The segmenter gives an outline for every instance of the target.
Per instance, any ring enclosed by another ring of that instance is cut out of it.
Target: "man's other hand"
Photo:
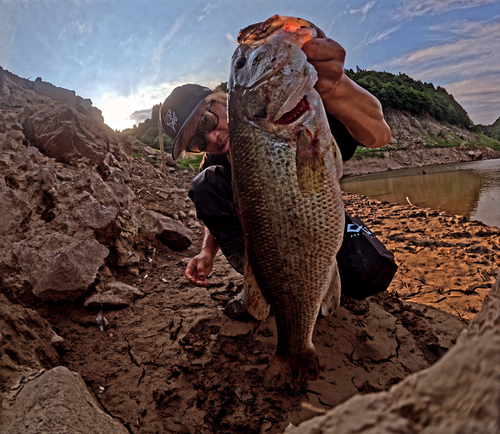
[[[209,287],[210,283],[206,280],[210,273],[213,267],[214,257],[210,252],[202,251],[196,256],[191,259],[188,264],[185,271],[185,276],[189,282],[193,285],[203,287]]]

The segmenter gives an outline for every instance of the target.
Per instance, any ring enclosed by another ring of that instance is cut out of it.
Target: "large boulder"
[[[98,163],[102,161],[109,150],[109,144],[110,138],[105,130],[89,120],[72,106],[67,105],[39,110],[27,118],[23,124],[26,138],[43,153],[60,161],[68,162],[86,156],[92,163]]]
[[[50,324],[35,311],[17,304],[11,303],[4,295],[0,293],[0,391],[8,390],[12,388],[17,389],[22,379],[36,374],[41,370],[59,365],[59,357],[53,345],[60,339],[54,332]],[[8,432],[0,429],[0,432]]]
[[[170,183],[166,175],[156,170],[144,159],[132,158],[119,146],[116,134],[103,123],[102,117],[89,100],[85,100],[68,91],[38,80],[34,83],[4,71],[4,86],[0,96],[0,287],[14,299],[31,292],[40,299],[48,301],[75,301],[100,284],[107,283],[114,271],[137,273],[137,265],[153,240],[158,248],[185,249],[191,244],[191,234],[185,224],[162,215],[150,216],[145,228],[142,219],[145,209],[137,197],[143,188],[132,190],[131,186],[142,182],[142,177],[160,178],[167,188]],[[148,205],[157,208],[159,202],[168,200],[157,192]],[[183,209],[187,208],[184,191],[182,201],[173,198],[169,205],[174,209],[179,201]],[[126,296],[125,303],[133,302]],[[182,213],[184,220],[188,218],[186,213]]]
[[[62,236],[60,243],[54,241],[56,247],[52,248],[49,241],[46,246],[31,245],[27,243],[20,243],[15,252],[23,270],[26,281],[32,286],[34,295],[43,300],[56,302],[61,300],[74,301],[87,292],[95,279],[99,268],[105,264],[104,260],[109,253],[109,249],[94,240],[88,240],[68,242]],[[57,245],[62,243],[62,247]]]
[[[19,231],[20,225],[31,212],[31,208],[28,200],[28,196],[25,192],[4,188],[0,184],[0,236]]]
[[[0,432],[12,434],[36,434],[40,433],[61,434],[128,434],[129,432],[120,422],[104,412],[89,391],[80,375],[70,371],[66,367],[58,366],[45,373],[24,385],[17,395],[8,400],[0,425]]]

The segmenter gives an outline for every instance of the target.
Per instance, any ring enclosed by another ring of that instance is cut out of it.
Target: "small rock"
[[[174,250],[185,250],[191,245],[192,241],[191,234],[193,233],[181,223],[171,218],[159,213],[149,210],[142,217],[144,228],[155,235],[162,243]]]
[[[254,327],[251,323],[245,323],[234,321],[236,322],[231,322],[224,325],[220,331],[220,335],[230,337],[234,337],[246,335],[254,331]]]
[[[58,335],[54,332],[52,337],[51,340],[52,345],[57,345],[61,344],[64,340],[61,336]]]
[[[142,291],[130,285],[120,282],[112,282],[104,285],[99,285],[97,288],[97,294],[90,295],[86,300],[84,304],[87,307],[93,307],[98,306],[119,308],[132,306],[135,300],[145,295]]]
[[[109,325],[109,321],[107,319],[103,314],[103,311],[101,310],[96,317],[96,324],[97,324],[100,331],[103,332],[104,332],[105,328]]]

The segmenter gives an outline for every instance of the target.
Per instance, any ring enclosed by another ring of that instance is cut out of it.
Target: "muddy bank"
[[[32,299],[31,307],[50,323],[55,332],[64,339],[58,346],[60,364],[78,372],[107,413],[118,419],[133,433],[212,432],[242,433],[281,432],[291,423],[295,426],[317,415],[319,410],[333,408],[354,395],[386,390],[410,375],[432,365],[453,346],[460,334],[480,307],[493,282],[500,260],[500,230],[434,211],[390,204],[353,195],[344,195],[347,211],[362,218],[382,241],[393,251],[400,268],[388,292],[359,302],[343,298],[341,307],[331,317],[319,319],[313,336],[321,361],[321,376],[296,395],[291,390],[267,391],[262,386],[262,378],[274,346],[276,336],[273,317],[261,323],[249,318],[235,316],[226,310],[227,303],[242,289],[242,277],[233,271],[222,256],[218,256],[209,290],[190,286],[182,276],[187,258],[197,253],[201,239],[201,230],[197,231],[192,247],[181,253],[155,246],[140,263],[138,276],[120,276],[123,281],[141,290],[145,295],[128,308],[104,310],[109,326],[101,332],[96,323],[97,309],[84,308],[81,304],[46,304]],[[159,182],[143,179],[132,184],[133,190],[154,191]],[[146,206],[153,204],[149,194],[137,198]]]

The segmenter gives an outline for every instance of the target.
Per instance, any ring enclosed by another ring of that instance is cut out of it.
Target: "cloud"
[[[492,124],[500,115],[500,74],[488,76],[479,79],[464,80],[445,85],[446,90],[454,96],[466,110],[471,118],[476,124],[479,123],[486,125]]]
[[[229,32],[228,34],[227,32],[226,37],[230,42],[236,46],[236,40],[233,35],[232,36]]]
[[[210,13],[213,9],[217,7],[217,5],[216,4],[208,3],[204,6],[203,13]]]
[[[202,13],[198,18],[197,20],[198,22],[202,20],[208,15],[210,14],[213,9],[217,7],[217,4],[207,3],[204,7],[202,11]]]
[[[150,109],[135,110],[129,117],[129,119],[134,121],[137,124],[147,119],[151,119],[152,112],[152,108],[148,108]]]
[[[350,9],[349,12],[351,14],[356,14],[360,13],[362,16],[361,20],[364,20],[369,11],[372,9],[376,2],[374,1],[370,1],[370,2],[365,4],[365,5],[358,9]]]
[[[2,12],[0,15],[0,46],[3,48],[0,51],[0,65],[7,69],[11,68],[11,62],[15,55],[15,51],[13,48],[17,32],[22,31],[16,25],[17,23],[15,17],[13,5],[2,5]]]
[[[452,77],[467,78],[478,77],[494,73],[500,74],[500,53],[494,52],[490,55],[486,55],[474,58],[462,60],[455,63],[446,64],[444,63],[420,69],[411,74],[423,80],[439,79],[443,80],[447,77]]]
[[[416,79],[428,82],[438,83],[447,89],[464,108],[475,123],[492,124],[500,115],[500,22],[497,16],[494,21],[487,22],[467,21],[447,22],[445,26],[432,26],[432,32],[446,32],[451,42],[435,45],[399,56],[381,64],[375,65],[369,69],[403,71]]]
[[[356,49],[362,46],[364,46],[372,44],[383,40],[388,38],[394,33],[402,26],[400,25],[396,25],[396,26],[389,28],[371,35],[366,36],[355,48]]]
[[[175,82],[164,82],[158,85],[154,85],[150,83],[146,86],[138,87],[136,91],[125,96],[116,92],[111,92],[105,87],[95,89],[96,97],[92,97],[93,105],[101,110],[103,116],[106,124],[112,128],[118,130],[123,130],[129,128],[151,116],[152,106],[162,103],[175,87],[186,83],[174,81]],[[141,109],[137,110],[137,107],[149,107]],[[143,117],[146,112],[147,116]]]
[[[168,27],[168,29],[165,33],[159,40],[156,45],[153,51],[151,58],[151,64],[152,68],[155,73],[151,81],[155,81],[156,78],[161,75],[162,69],[162,63],[163,58],[171,43],[179,32],[182,30],[184,22],[186,18],[185,13],[175,19],[174,23]]]
[[[481,22],[458,22],[449,24],[449,31],[457,34],[454,42],[433,46],[419,50],[394,58],[383,64],[375,65],[373,69],[387,68],[403,70],[416,73],[427,78],[443,77],[450,74],[465,76],[474,76],[500,70],[500,52],[499,48],[500,34],[500,22],[487,23]]]
[[[445,87],[448,91],[454,95],[459,95],[463,101],[469,102],[473,102],[477,101],[479,95],[484,102],[494,102],[500,95],[500,75],[493,75],[488,77],[484,77],[480,80],[465,80],[458,82],[447,84]],[[496,108],[500,111],[500,106]]]
[[[92,22],[86,22],[80,19],[75,20],[70,23],[62,27],[59,31],[58,35],[59,39],[64,40],[68,34],[75,32],[77,36],[81,37],[82,36],[89,36],[92,32],[92,26],[93,28]]]
[[[472,8],[486,4],[493,3],[499,0],[411,0],[408,2],[403,4],[396,9],[393,15],[397,20],[408,20],[425,15],[434,15],[446,12],[455,9],[467,9]]]

